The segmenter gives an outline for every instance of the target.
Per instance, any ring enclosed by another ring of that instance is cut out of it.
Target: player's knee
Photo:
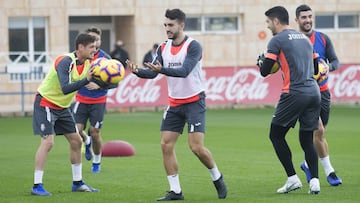
[[[285,136],[289,128],[290,127],[285,127],[278,125],[272,123],[270,127],[269,139],[274,143],[275,142],[281,141],[285,139]]]
[[[89,131],[91,136],[99,136],[100,133],[100,129],[99,128],[91,127],[90,127]]]
[[[199,156],[201,153],[203,149],[203,146],[198,144],[192,144],[190,145],[189,146],[190,150],[197,156]]]
[[[93,139],[94,140],[99,140],[100,138],[100,131],[101,130],[98,129],[94,130],[91,132],[91,136]]]
[[[174,145],[170,143],[162,142],[161,142],[160,146],[161,144],[161,148],[163,152],[164,153],[169,153],[173,151],[174,149]]]
[[[271,142],[274,142],[276,140],[276,136],[274,136],[274,134],[270,132],[269,135],[269,140],[270,138]]]
[[[77,139],[72,141],[71,145],[76,148],[81,148],[82,142],[83,141]]]
[[[82,140],[80,136],[69,136],[70,140],[69,138],[68,140],[70,144],[72,149],[80,149],[82,144]]]
[[[50,151],[52,148],[54,144],[54,139],[49,136],[45,136],[47,137],[42,137],[42,140],[41,145],[48,151]]]
[[[324,139],[325,129],[323,126],[318,126],[320,127],[316,130],[315,131],[315,135],[316,139],[320,139],[320,140]]]

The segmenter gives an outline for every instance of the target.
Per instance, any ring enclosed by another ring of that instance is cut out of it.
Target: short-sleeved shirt
[[[283,86],[281,95],[272,119],[272,124],[279,125],[285,127],[293,127],[298,119],[300,122],[300,130],[307,130],[311,131],[316,129],[318,125],[317,121],[318,121],[320,110],[320,92],[317,83],[313,77],[314,73],[314,62],[313,47],[308,38],[308,37],[301,33],[291,29],[286,29],[273,37],[270,41],[268,45],[267,57],[280,61],[281,67],[283,74]]]
[[[267,53],[271,58],[280,62],[283,75],[283,86],[282,91],[287,93],[292,92],[306,93],[310,93],[314,91],[314,86],[318,87],[317,84],[313,77],[314,73],[313,56],[313,47],[310,41],[306,35],[295,30],[291,29],[286,29],[276,35],[269,41]]]

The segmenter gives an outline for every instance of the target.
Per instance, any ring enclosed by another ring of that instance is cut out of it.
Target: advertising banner
[[[265,78],[261,76],[257,67],[254,66],[250,67],[218,67],[204,68],[203,73],[205,78],[206,94],[206,102],[210,105],[253,104],[259,105],[276,104],[281,92],[282,84],[282,76],[280,71]],[[160,73],[155,79],[142,79],[131,73],[127,70],[125,78],[120,82],[118,87],[109,91],[107,103],[107,107],[140,107],[165,106],[168,104],[167,99],[167,86],[166,77]],[[329,74],[329,85],[332,96],[332,102],[347,102],[360,101],[360,65],[347,64],[341,66],[338,70],[334,71]]]

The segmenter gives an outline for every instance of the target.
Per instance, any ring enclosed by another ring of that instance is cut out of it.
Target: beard
[[[271,31],[273,35],[274,37],[277,33],[275,28],[271,28]]]
[[[307,23],[302,25],[301,24],[300,29],[303,33],[304,32],[308,33],[309,32],[312,30],[312,24],[311,23]]]
[[[178,33],[172,33],[168,32],[168,36],[168,39],[174,40],[178,38]],[[169,35],[169,34],[173,34],[171,35]]]

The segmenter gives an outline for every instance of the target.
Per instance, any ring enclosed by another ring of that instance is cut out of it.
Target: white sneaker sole
[[[283,187],[277,190],[277,193],[282,194],[286,194],[292,191],[298,190],[302,188],[302,185],[298,183],[294,183],[294,184],[287,188],[287,189],[283,191],[282,189]]]

